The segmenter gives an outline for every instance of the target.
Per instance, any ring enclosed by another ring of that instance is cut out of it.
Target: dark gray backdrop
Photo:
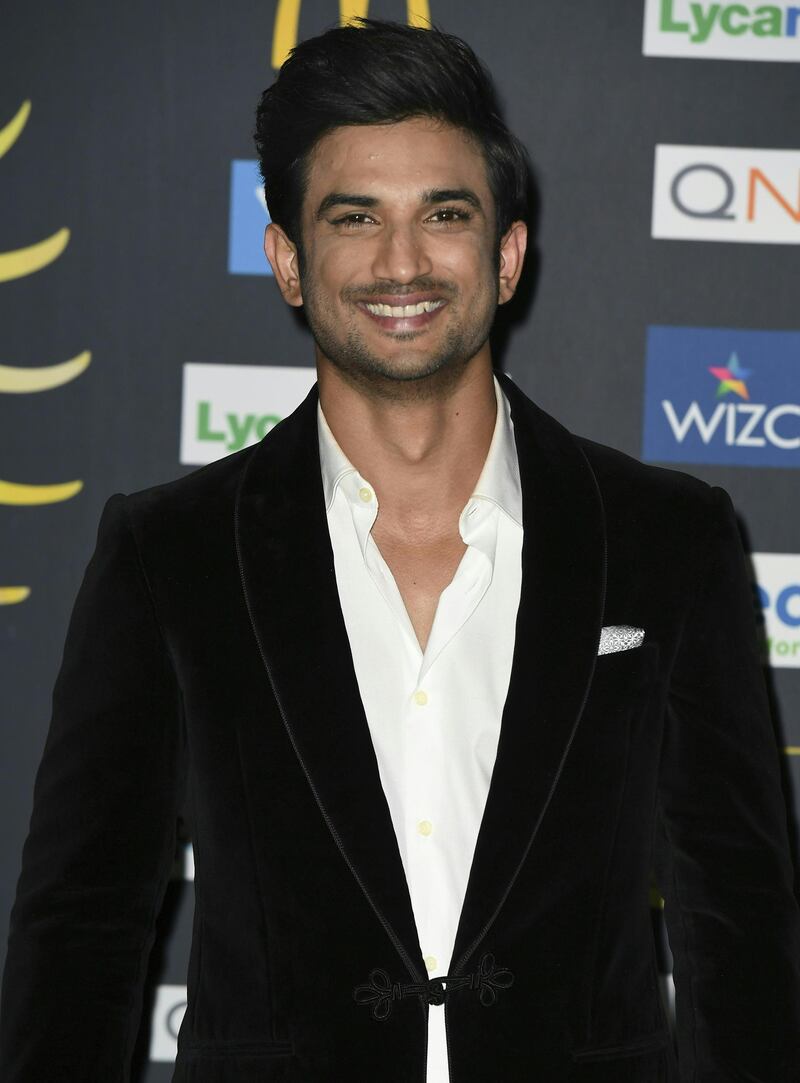
[[[230,162],[254,157],[250,135],[256,96],[273,77],[270,61],[275,2],[197,0],[110,5],[94,0],[60,4],[15,0],[0,11],[0,128],[30,98],[33,112],[15,145],[0,161],[0,253],[24,247],[67,225],[72,234],[64,254],[40,272],[0,284],[0,365],[40,366],[92,351],[92,363],[81,377],[43,393],[0,393],[1,480],[31,485],[82,479],[83,489],[71,499],[39,505],[0,504],[0,585],[29,585],[27,600],[0,606],[2,698],[0,928],[6,929],[66,625],[105,498],[189,472],[178,460],[182,367],[187,362],[310,366],[311,344],[284,308],[272,278],[227,273]],[[646,328],[651,324],[797,330],[797,253],[794,244],[722,244],[650,239],[654,145],[664,143],[780,148],[797,147],[798,66],[788,63],[643,57],[641,0],[469,4],[430,0],[434,22],[470,41],[496,76],[511,125],[532,151],[541,199],[537,269],[529,278],[529,303],[517,305],[504,346],[503,366],[534,399],[575,431],[640,456]],[[685,464],[680,467],[730,491],[755,551],[795,553],[799,546],[798,476],[795,470]],[[150,984],[184,984],[192,905],[191,883],[177,879],[169,894]],[[800,672],[786,667],[770,674],[784,746],[800,746]],[[317,33],[338,17],[332,0],[302,0],[300,38]],[[405,19],[405,5],[396,0],[372,0],[371,16]],[[143,1065],[143,1077],[153,1083],[170,1078],[167,1064]],[[787,754],[787,784],[797,780],[797,759]]]

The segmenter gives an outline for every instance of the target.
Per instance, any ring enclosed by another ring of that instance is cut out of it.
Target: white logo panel
[[[187,1002],[187,987],[179,985],[161,985],[157,987],[151,1026],[150,1061],[174,1063],[177,1055],[177,1036],[185,1013]]]
[[[307,367],[261,366],[222,364],[188,363],[184,365],[180,460],[182,464],[199,465],[209,463],[257,442],[302,402],[316,380],[316,369]]]
[[[742,60],[800,62],[800,6],[787,0],[769,4],[695,2],[691,0],[645,0],[643,51],[644,55]]]
[[[789,668],[800,668],[800,554],[768,553],[757,553],[750,554],[756,575],[758,599],[763,611],[769,664],[774,667]]]
[[[786,150],[659,144],[655,150],[652,219],[652,237],[666,239],[785,244],[800,244],[800,150]]]

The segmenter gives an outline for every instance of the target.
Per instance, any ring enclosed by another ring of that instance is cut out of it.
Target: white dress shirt
[[[370,481],[359,474],[340,449],[319,407],[318,428],[322,476],[338,591],[361,696],[404,867],[421,948],[429,978],[447,974],[495,759],[511,668],[521,584],[522,510],[519,470],[509,405],[495,378],[497,413],[492,440],[481,475],[459,518],[459,531],[467,548],[449,585],[441,593],[426,649],[422,651],[393,576],[370,533],[380,506]],[[448,1083],[449,1078],[443,1006],[430,1005],[426,1083]]]

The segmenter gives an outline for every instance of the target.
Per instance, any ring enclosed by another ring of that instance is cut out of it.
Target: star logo
[[[748,401],[749,395],[745,380],[751,375],[751,371],[741,367],[735,351],[730,357],[727,366],[713,366],[708,368],[709,372],[719,380],[715,397],[720,398],[731,392]]]

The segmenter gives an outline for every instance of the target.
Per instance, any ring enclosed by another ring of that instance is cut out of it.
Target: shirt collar
[[[351,473],[356,473],[355,467],[349,461],[336,440],[328,424],[321,407],[318,401],[317,412],[319,447],[326,512],[330,510],[338,487],[344,478]]]
[[[520,475],[510,405],[496,377],[493,378],[497,407],[495,426],[486,460],[470,499],[478,498],[490,501],[496,505],[518,525],[522,527],[522,503]]]
[[[518,525],[522,527],[522,504],[520,476],[509,403],[497,379],[493,375],[493,381],[497,406],[495,425],[491,442],[483,468],[467,506],[476,498],[488,501],[497,506]],[[330,509],[339,486],[346,477],[354,473],[359,486],[364,481],[344,453],[336,440],[318,402],[317,413],[320,458],[326,511]]]

